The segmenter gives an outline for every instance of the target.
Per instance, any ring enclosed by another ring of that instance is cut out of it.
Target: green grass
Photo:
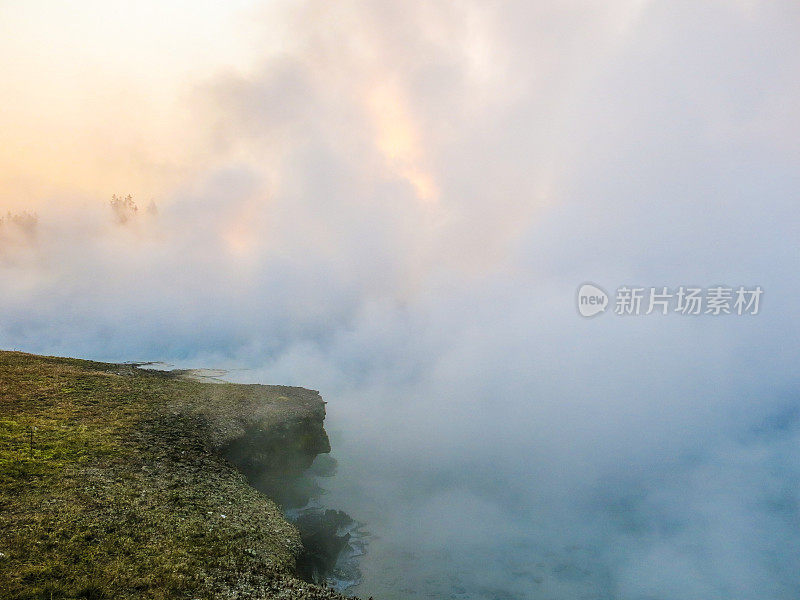
[[[185,380],[128,366],[0,351],[0,554],[0,599],[103,598],[196,598],[337,597],[330,592],[296,581],[292,575],[300,545],[299,536],[274,503],[248,485],[244,477],[216,451],[227,430],[236,427],[234,415],[267,394],[275,405],[291,410],[292,400],[260,386],[219,385]]]

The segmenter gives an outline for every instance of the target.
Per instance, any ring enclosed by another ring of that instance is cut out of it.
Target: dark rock
[[[349,515],[341,511],[328,509],[323,511],[310,511],[303,513],[295,522],[295,526],[299,529],[304,550],[298,559],[297,565],[298,575],[305,580],[315,583],[324,583],[328,575],[333,569],[340,554],[347,544],[350,538],[350,534],[342,531],[353,522]]]

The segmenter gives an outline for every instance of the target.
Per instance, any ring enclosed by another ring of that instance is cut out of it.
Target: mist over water
[[[11,212],[0,224],[0,347],[113,361],[165,361],[182,368],[227,369],[230,380],[295,385],[318,389],[329,403],[327,425],[340,471],[324,481],[326,506],[346,511],[371,532],[357,594],[382,598],[685,600],[794,600],[800,596],[800,436],[798,199],[800,18],[796,2],[688,2],[460,3],[438,2],[305,2],[262,6],[247,21],[262,41],[248,69],[216,69],[188,85],[170,128],[189,119],[186,137],[171,129],[161,133],[193,148],[190,154],[143,153],[122,118],[105,119],[84,129],[121,142],[109,156],[137,166],[103,195],[65,184],[38,197],[22,171],[3,184]],[[604,287],[761,286],[764,291],[759,315],[578,316],[575,292],[586,281]],[[104,169],[105,143],[85,155],[87,173]],[[108,205],[111,195],[131,192],[138,207]],[[153,199],[136,195],[145,180],[163,193]]]

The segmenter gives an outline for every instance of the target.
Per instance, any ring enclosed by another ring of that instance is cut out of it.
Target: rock
[[[347,544],[350,538],[349,533],[340,534],[340,530],[345,528],[353,522],[349,515],[341,511],[328,509],[323,511],[308,511],[299,516],[295,523],[300,532],[304,551],[298,559],[297,566],[298,573],[302,578],[315,583],[324,583],[327,576],[333,569],[340,554]]]
[[[309,469],[309,473],[319,477],[331,477],[335,475],[338,467],[338,463],[335,458],[334,458],[328,454],[321,454],[317,456]]]

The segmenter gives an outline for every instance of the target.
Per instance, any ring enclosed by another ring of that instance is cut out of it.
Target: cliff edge
[[[343,598],[331,590],[298,579],[297,562],[303,550],[300,536],[273,501],[250,485],[248,478],[258,477],[280,492],[283,483],[309,466],[315,455],[331,450],[323,427],[324,403],[317,392],[295,387],[206,383],[132,366],[0,351],[0,597],[17,599],[58,598],[239,598]]]

